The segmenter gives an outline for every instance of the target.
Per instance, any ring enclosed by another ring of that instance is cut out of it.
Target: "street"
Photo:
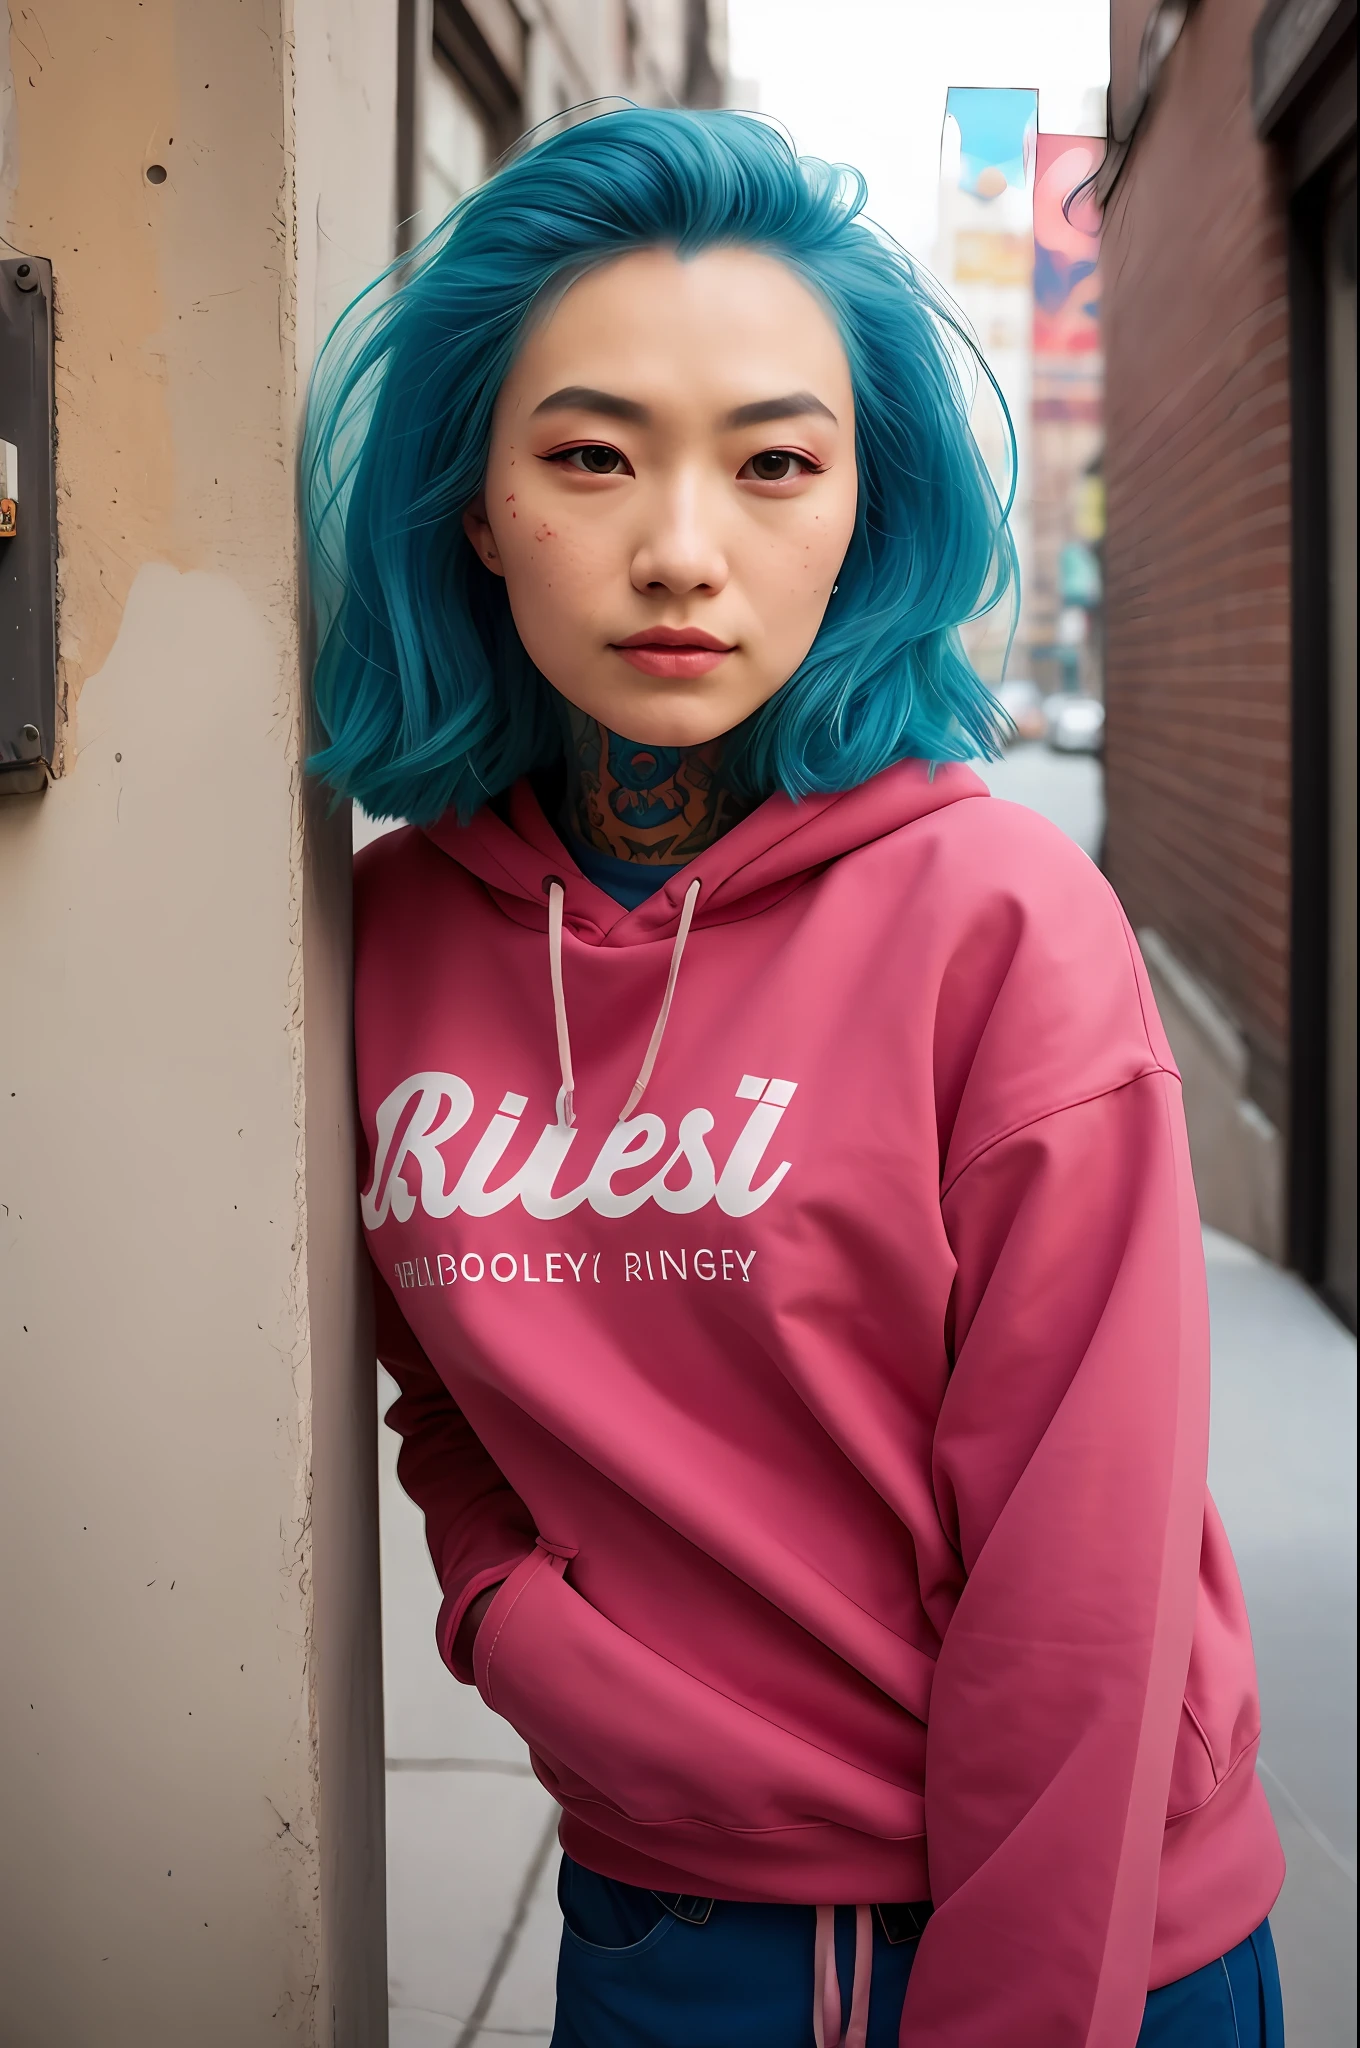
[[[1289,1860],[1289,1876],[1274,1918],[1291,2048],[1341,2048],[1355,2036],[1356,1763],[1355,1758],[1356,1342],[1305,1287],[1231,1239],[1205,1233],[1213,1332],[1212,1488],[1235,1548],[1255,1631],[1264,1718],[1261,1771]],[[395,1482],[396,1438],[383,1428],[381,1493],[386,1714],[391,2048],[460,2048],[550,2037],[557,1941],[555,1806],[534,1779],[519,1738],[440,1665],[432,1640],[440,1594],[424,1548],[421,1519]],[[1057,756],[1039,745],[1023,747],[985,773],[994,793],[1041,809],[1093,853],[1101,835],[1100,765],[1090,758]],[[382,1374],[381,1408],[394,1397],[393,1383]]]

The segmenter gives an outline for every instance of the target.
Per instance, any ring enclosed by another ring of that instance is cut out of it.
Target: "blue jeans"
[[[564,1856],[558,1886],[564,1921],[557,1985],[557,2013],[551,2048],[812,2048],[813,1908],[680,1900],[668,1911],[651,1893],[596,1876]],[[1196,1973],[1149,1993],[1137,2048],[1283,2048],[1284,2032],[1279,1982],[1269,1924],[1265,1921],[1244,1943]],[[875,1913],[868,2048],[898,2048],[899,2023],[916,1944],[907,1925],[892,1925],[893,1941]],[[836,1915],[837,1962],[843,2000],[848,2008],[854,1949],[854,1914],[842,1908]]]

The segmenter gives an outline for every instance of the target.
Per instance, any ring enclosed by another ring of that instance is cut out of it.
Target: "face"
[[[630,254],[579,280],[528,338],[497,399],[484,494],[465,515],[465,530],[487,569],[505,578],[514,623],[533,662],[569,703],[631,741],[670,747],[697,746],[731,730],[772,696],[801,663],[816,635],[851,538],[858,495],[849,364],[833,324],[811,292],[776,259],[742,249],[711,250],[688,262],[656,248]]]

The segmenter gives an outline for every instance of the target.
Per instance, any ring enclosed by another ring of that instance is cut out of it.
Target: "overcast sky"
[[[801,152],[854,163],[869,180],[871,213],[916,255],[929,262],[933,253],[939,148],[946,89],[951,85],[1038,87],[1041,128],[1061,133],[1077,126],[1086,89],[1104,89],[1108,75],[1108,0],[728,0],[731,71],[737,80],[754,81],[758,108],[784,122]]]

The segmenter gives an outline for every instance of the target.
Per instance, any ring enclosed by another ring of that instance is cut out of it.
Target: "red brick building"
[[[1294,1264],[1355,1319],[1355,0],[1239,0],[1112,0],[1111,141],[1103,173],[1106,381],[1107,869],[1141,935],[1186,1083],[1192,1144],[1205,1219]]]

